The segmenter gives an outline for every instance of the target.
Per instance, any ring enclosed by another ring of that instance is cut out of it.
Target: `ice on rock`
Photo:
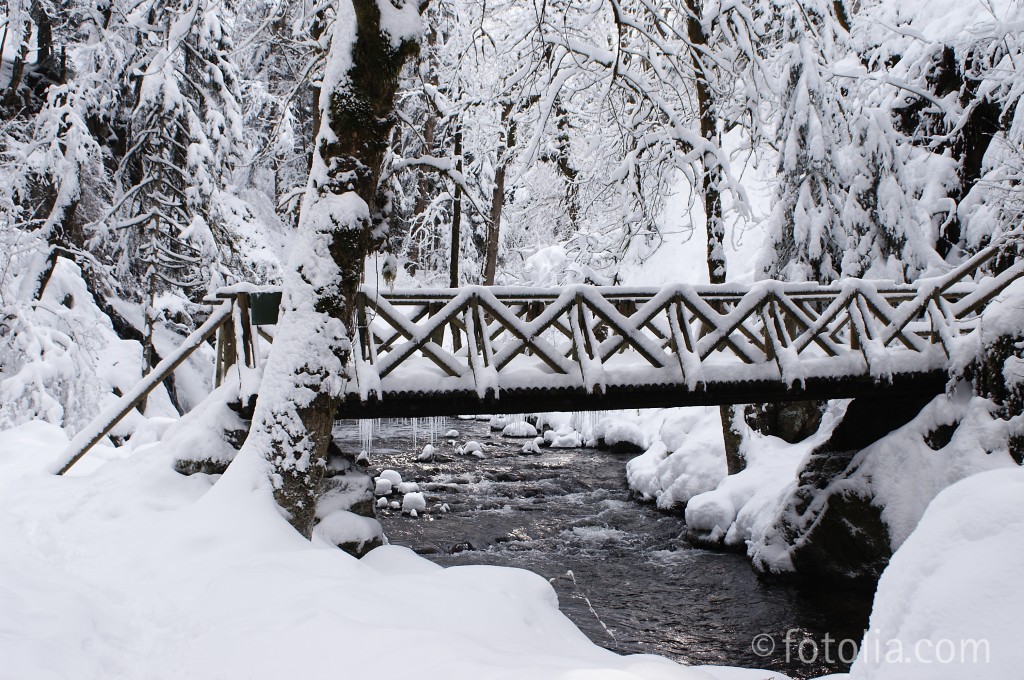
[[[391,501],[388,506],[389,508],[393,510],[397,510],[401,508],[401,504],[397,501]]]
[[[406,494],[418,492],[419,488],[418,483],[414,482],[401,482],[397,487],[398,492],[402,494]]]
[[[426,444],[421,453],[417,457],[417,461],[432,461],[435,455],[435,447],[430,444]]]
[[[415,512],[423,512],[427,506],[424,494],[419,492],[413,492],[411,493],[407,493],[403,498],[401,507],[403,513],[411,514]]]
[[[445,438],[456,438],[460,436],[460,432],[456,429],[449,429],[445,434]]]
[[[482,454],[482,448],[479,442],[471,439],[462,446],[457,448],[457,453],[464,455],[471,455]]]
[[[381,495],[376,504],[377,509],[384,509],[388,507],[389,503],[388,499]]]
[[[525,454],[541,454],[540,443],[544,441],[543,438],[537,437],[532,441],[527,443],[522,447],[521,452]]]
[[[377,478],[389,480],[395,488],[403,482],[402,477],[396,470],[388,469],[381,472]]]
[[[501,431],[508,425],[509,421],[506,416],[495,416],[491,417],[488,425],[492,431]]]
[[[414,518],[418,517],[418,513],[417,510],[413,509],[409,511],[409,515]]]
[[[383,497],[392,493],[393,487],[391,480],[380,477],[378,477],[375,483],[375,487],[374,491],[375,495]]]
[[[536,428],[531,424],[525,421],[518,421],[507,424],[502,431],[502,435],[507,437],[522,438],[531,438],[536,437],[538,433]]]
[[[362,450],[359,454],[356,459],[356,463],[361,464],[369,464],[369,456],[366,450]]]
[[[544,434],[544,438],[552,448],[577,448],[583,446],[583,439],[579,433],[571,427],[564,426],[556,430],[550,430]]]
[[[446,503],[441,505],[439,509],[441,513],[448,513],[450,510],[449,505]]]

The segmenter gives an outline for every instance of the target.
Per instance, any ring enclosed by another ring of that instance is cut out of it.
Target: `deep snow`
[[[623,657],[596,647],[558,611],[555,593],[544,579],[519,569],[483,567],[441,568],[400,547],[384,546],[359,561],[317,538],[305,542],[280,515],[270,495],[263,462],[239,457],[219,482],[207,475],[182,476],[172,471],[173,451],[158,443],[118,449],[97,446],[66,478],[44,473],[68,441],[63,431],[37,420],[0,433],[0,583],[0,678],[15,680],[138,678],[307,678],[366,677],[399,672],[422,678],[701,679],[782,677],[761,672],[684,668],[662,658],[645,655]]]

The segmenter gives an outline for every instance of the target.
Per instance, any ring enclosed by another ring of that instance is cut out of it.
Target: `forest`
[[[97,678],[131,677],[147,663],[115,642],[98,655],[65,649],[67,639],[120,636],[139,611],[94,613],[119,572],[98,557],[85,557],[84,580],[74,587],[76,535],[119,554],[141,544],[124,596],[159,612],[155,636],[191,617],[217,621],[208,659],[189,667],[202,678],[250,667],[237,646],[275,630],[267,621],[225,634],[246,594],[274,587],[269,576],[244,579],[209,608],[196,598],[219,555],[202,542],[216,534],[231,565],[269,559],[267,571],[310,570],[311,581],[343,591],[324,611],[363,606],[349,596],[363,574],[384,603],[480,595],[480,602],[437,630],[441,657],[493,607],[556,633],[585,677],[741,678],[595,653],[534,582],[510,573],[448,582],[387,543],[378,515],[403,508],[374,493],[370,433],[351,451],[334,430],[346,382],[356,379],[357,292],[484,287],[751,285],[773,280],[830,287],[924,285],[998,249],[969,275],[978,287],[1018,270],[1024,244],[1024,7],[1016,0],[6,0],[0,4],[0,503],[14,520],[0,520],[0,539],[20,547],[0,570],[0,649],[18,677],[42,677],[43,658],[54,655],[51,678],[85,662]],[[1000,584],[1024,545],[1015,517],[1024,480],[1024,283],[1003,286],[949,352],[946,392],[922,400],[864,399],[614,412],[583,417],[537,414],[491,422],[537,436],[534,450],[560,440],[621,445],[635,455],[624,471],[631,495],[679,518],[685,540],[700,548],[738,552],[764,577],[878,587],[870,626],[892,636],[986,637],[996,653],[985,666],[943,665],[944,677],[1003,678],[1021,659],[1006,638],[1013,602],[969,589],[939,595],[976,567]],[[216,293],[268,287],[284,290],[274,341],[222,385],[218,351],[207,341],[128,411],[79,468],[98,487],[62,486],[69,444],[209,320]],[[45,592],[48,583],[71,589],[51,615],[82,608],[100,622],[50,632],[25,593]],[[492,677],[533,640],[528,624],[509,633],[512,646],[456,670],[451,677]],[[358,543],[362,558],[335,575],[296,546]],[[871,659],[861,651],[850,678],[937,678]],[[972,563],[937,566],[940,544],[976,539],[990,540]],[[325,659],[314,656],[250,670],[326,678]],[[182,616],[139,573],[158,579],[184,573]],[[319,607],[294,588],[282,590],[302,611],[277,603],[260,616],[298,619]],[[96,521],[35,536],[35,516],[58,525],[81,505]],[[41,632],[19,651],[4,641],[20,612]],[[144,535],[160,525],[187,558],[169,558]],[[370,619],[326,626],[346,637],[392,626]],[[534,665],[556,678],[558,665],[539,652],[507,677]],[[140,503],[155,515],[122,527],[114,519]],[[392,584],[379,574],[416,574],[436,585]],[[395,643],[412,659],[438,651],[409,641]],[[285,645],[302,644],[303,627],[281,634]],[[168,500],[146,500],[145,487]]]

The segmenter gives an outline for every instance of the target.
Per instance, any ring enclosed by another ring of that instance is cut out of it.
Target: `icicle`
[[[361,452],[368,456],[372,452],[373,434],[377,421],[373,420],[359,420],[359,431]]]

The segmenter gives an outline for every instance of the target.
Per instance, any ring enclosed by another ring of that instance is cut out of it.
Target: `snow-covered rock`
[[[532,441],[523,445],[521,452],[525,454],[541,454],[541,445],[545,440],[541,437],[535,437]]]
[[[551,448],[578,448],[584,446],[584,440],[581,434],[574,429],[568,426],[564,426],[554,430],[549,430],[543,434],[545,440]]]
[[[896,412],[905,401],[899,398],[853,401],[827,441],[813,451],[801,470],[797,484],[774,514],[777,520],[748,546],[755,567],[767,571],[797,571],[821,578],[876,580],[892,554],[911,535],[932,499],[943,489],[960,480],[986,470],[1016,467],[1007,449],[1007,422],[995,417],[993,402],[970,395],[970,390],[958,389],[927,402],[919,413]],[[886,419],[910,419],[872,443],[880,426],[883,432],[891,427],[883,424]]]
[[[403,498],[402,503],[402,509],[403,513],[422,512],[426,509],[427,505],[425,495],[420,492],[407,493]]]
[[[482,454],[482,447],[480,443],[474,440],[471,440],[466,442],[463,446],[458,447],[456,450],[458,454],[467,455]]]
[[[435,448],[432,444],[427,444],[417,456],[417,461],[424,462],[428,462],[433,460],[435,455]]]
[[[386,469],[379,474],[378,478],[390,481],[393,486],[396,487],[401,484],[403,480],[400,473],[391,469]]]
[[[345,510],[337,510],[326,515],[314,528],[314,533],[320,538],[330,544],[361,554],[368,545],[381,544],[383,533],[380,523],[375,519],[355,514]]]
[[[650,443],[639,423],[619,418],[610,419],[605,427],[601,428],[600,440],[611,450],[619,452],[642,452],[648,447]]]
[[[445,433],[444,437],[450,439],[459,438],[460,434],[459,430],[455,429],[450,429]]]
[[[375,482],[374,494],[378,496],[386,496],[392,493],[394,485],[390,479],[378,477]]]
[[[1000,680],[1021,676],[1019,625],[1024,605],[1024,589],[1016,587],[1024,560],[1024,468],[1016,467],[980,473],[950,486],[934,497],[914,530],[895,553],[880,579],[866,638],[850,674],[850,680]]]
[[[685,504],[693,497],[715,489],[725,478],[727,473],[719,412],[717,408],[674,409],[664,413],[658,432],[659,441],[652,443],[646,452],[627,463],[627,480],[631,488],[648,498],[656,500],[659,508],[670,509]]]
[[[506,437],[519,438],[532,438],[538,435],[536,427],[525,421],[516,421],[507,424],[502,431],[502,435]]]
[[[397,491],[401,494],[405,494],[414,493],[419,491],[419,487],[418,483],[414,482],[401,482],[397,487]]]

